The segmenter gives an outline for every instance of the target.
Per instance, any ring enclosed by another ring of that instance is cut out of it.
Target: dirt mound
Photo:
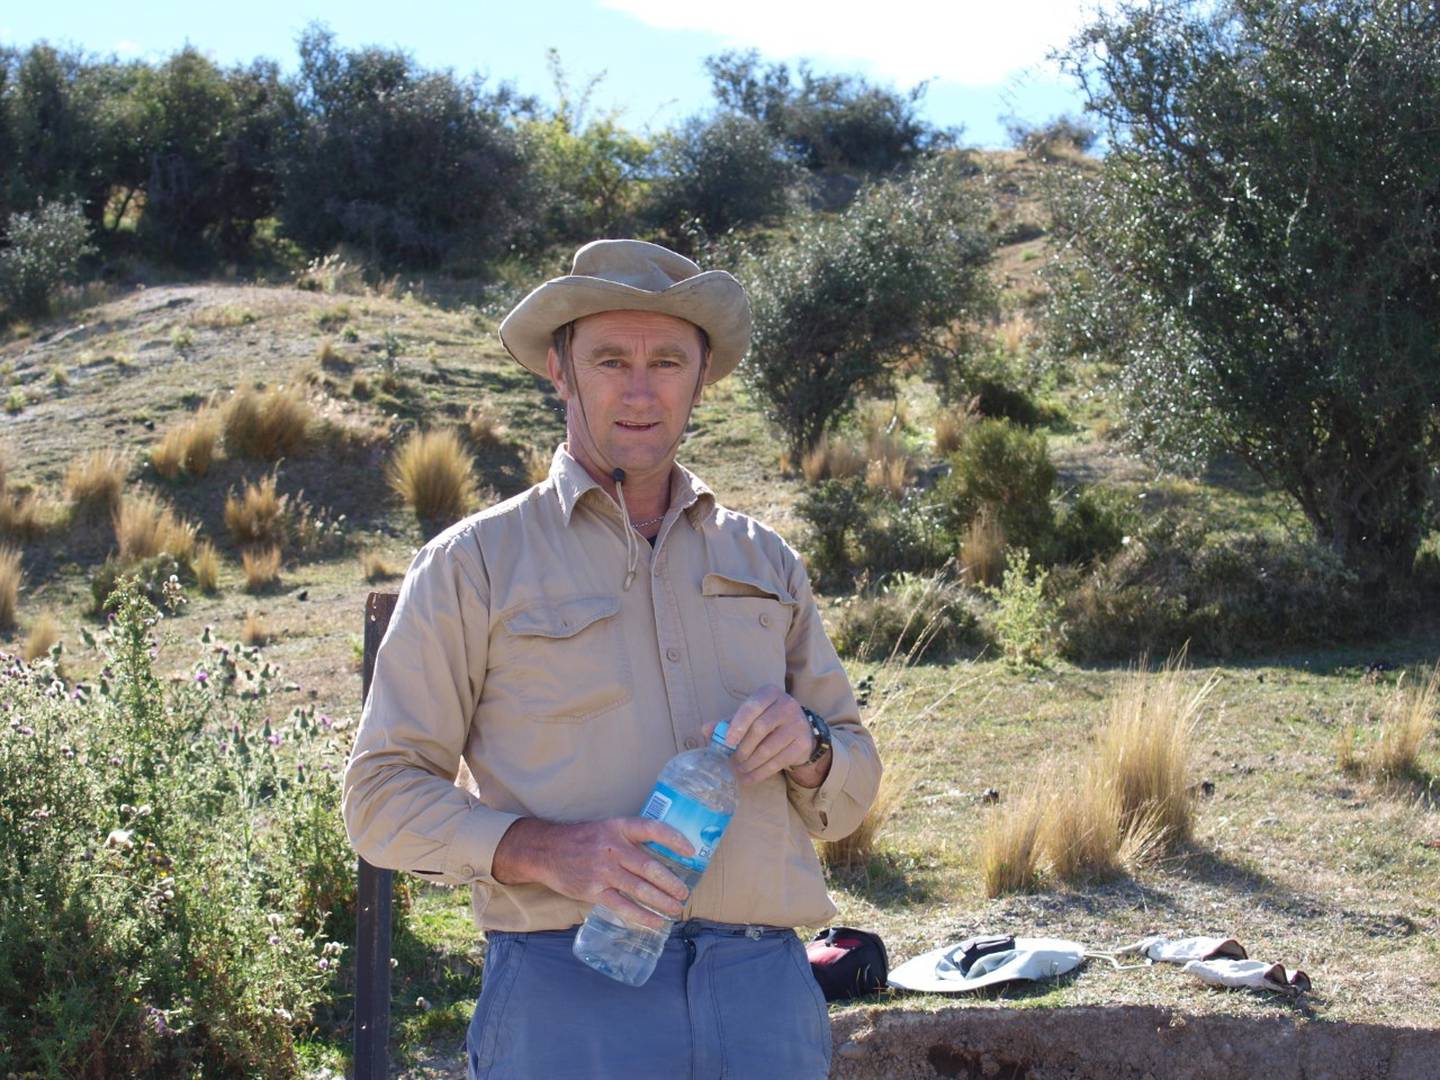
[[[926,1013],[861,1009],[834,1018],[834,1080],[958,1077],[997,1080],[1247,1080],[1434,1080],[1440,1071],[1440,1030],[1373,1025],[1212,1016],[1187,1016],[1152,1006],[1045,1009],[952,1008]]]

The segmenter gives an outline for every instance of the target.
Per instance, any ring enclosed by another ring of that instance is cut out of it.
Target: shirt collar
[[[596,481],[570,453],[567,444],[563,443],[558,446],[552,459],[549,478],[555,487],[565,521],[569,525],[578,502],[591,490],[598,492],[600,498],[615,505]],[[703,519],[713,508],[716,500],[712,489],[677,461],[672,468],[671,479],[670,508],[684,510],[694,526],[699,527]]]

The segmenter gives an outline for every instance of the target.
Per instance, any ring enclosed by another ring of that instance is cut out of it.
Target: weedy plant
[[[1007,661],[1018,666],[1046,666],[1058,656],[1063,642],[1064,631],[1056,604],[1045,595],[1045,583],[1048,572],[1042,568],[1029,569],[1029,552],[1023,548],[1012,548],[1007,553],[1006,568],[1001,586],[985,588],[997,603],[992,618],[995,639]]]
[[[176,683],[156,677],[152,656],[172,643],[162,639],[162,614],[127,582],[109,598],[114,622],[85,643],[99,652],[97,682],[71,683],[48,657],[31,663],[8,657],[0,669],[0,703],[10,720],[0,731],[0,940],[0,1069],[8,1074],[178,1077],[200,1075],[292,1076],[301,1071],[294,1040],[313,1026],[317,1004],[339,991],[339,970],[354,913],[353,861],[338,814],[339,776],[348,741],[329,717],[298,709],[279,721],[270,719],[270,689],[279,672],[243,645],[220,644],[207,629],[188,677]],[[170,605],[184,601],[175,579],[163,590]]]
[[[390,485],[422,523],[432,526],[442,526],[458,520],[475,504],[476,490],[473,475],[473,459],[453,429],[432,429],[412,433],[397,449],[388,467],[387,474]]]

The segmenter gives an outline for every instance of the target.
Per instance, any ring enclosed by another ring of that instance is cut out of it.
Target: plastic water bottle
[[[729,722],[723,721],[718,724],[707,747],[678,754],[665,765],[640,815],[664,822],[680,831],[694,848],[694,856],[682,856],[653,841],[645,845],[659,856],[662,863],[693,891],[709,863],[736,808],[737,791],[734,771],[729,759],[734,749],[724,744]],[[601,904],[595,904],[578,933],[573,948],[575,957],[623,984],[641,986],[650,978],[663,950],[673,919],[659,930],[627,923],[622,916]]]

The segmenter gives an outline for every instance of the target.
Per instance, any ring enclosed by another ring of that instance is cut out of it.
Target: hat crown
[[[701,273],[700,267],[689,259],[662,246],[643,241],[624,239],[596,240],[583,246],[575,253],[571,275],[597,278],[651,292],[661,292],[680,282]]]

